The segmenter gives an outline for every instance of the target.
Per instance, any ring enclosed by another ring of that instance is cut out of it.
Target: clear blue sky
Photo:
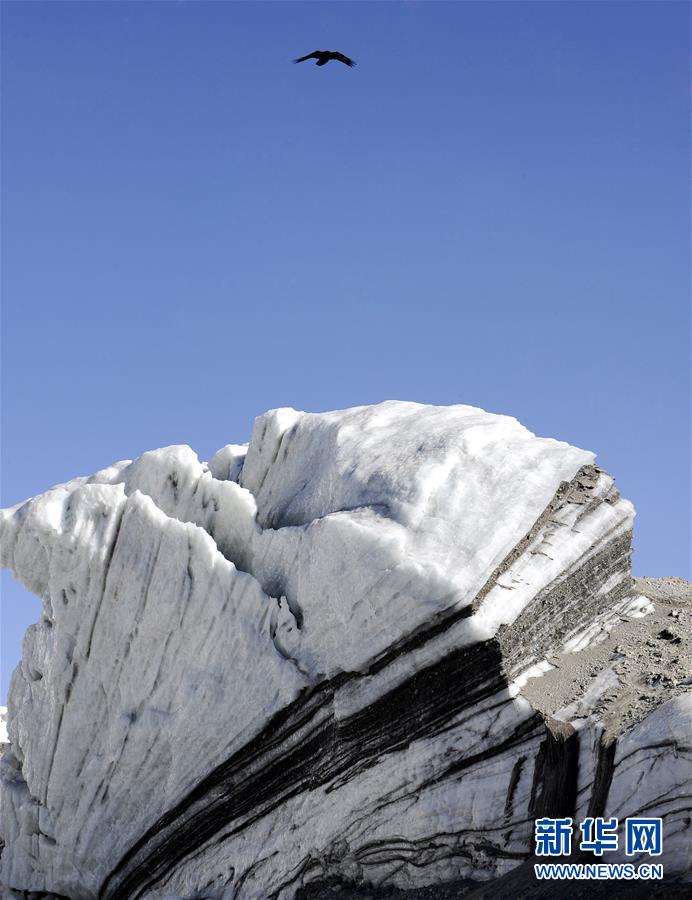
[[[2,7],[3,503],[12,504],[69,478],[170,443],[189,443],[206,459],[224,443],[248,440],[255,415],[283,404],[314,412],[395,398],[440,404],[465,403],[516,416],[533,431],[592,449],[638,509],[634,574],[689,576],[690,517],[689,92],[690,5],[670,2],[3,2]],[[2,693],[19,655],[22,632],[38,616],[38,601],[2,576]],[[359,66],[291,64],[291,58],[326,46],[354,56]]]

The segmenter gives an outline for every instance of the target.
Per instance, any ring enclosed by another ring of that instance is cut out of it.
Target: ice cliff
[[[0,561],[44,601],[40,621],[28,630],[8,701],[9,742],[0,761],[1,882],[18,898],[39,891],[79,900],[139,898],[292,898],[312,883],[328,880],[402,888],[503,876],[531,855],[534,818],[544,815],[666,815],[665,866],[671,876],[690,868],[690,696],[675,640],[662,640],[668,683],[637,687],[624,705],[607,706],[642,674],[627,675],[628,660],[641,659],[641,623],[668,611],[629,575],[633,510],[589,452],[531,434],[515,420],[467,406],[436,407],[392,402],[319,415],[279,409],[257,418],[250,445],[227,445],[205,464],[186,446],[167,447],[62,485],[0,514]],[[669,622],[680,631],[688,606]]]

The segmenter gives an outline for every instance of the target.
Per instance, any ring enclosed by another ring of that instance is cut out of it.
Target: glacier
[[[166,447],[66,483],[0,513],[0,562],[44,602],[39,622],[28,629],[8,699],[8,736],[0,761],[1,883],[18,898],[36,892],[78,900],[101,898],[291,898],[321,882],[412,889],[455,881],[501,879],[531,857],[534,820],[543,815],[665,815],[665,868],[671,877],[689,874],[692,703],[679,642],[656,637],[661,620],[688,636],[692,603],[684,585],[671,593],[630,575],[634,510],[588,451],[534,435],[514,419],[467,406],[438,407],[391,401],[324,414],[275,409],[257,418],[249,444],[227,444],[205,464],[189,446]],[[652,656],[652,636],[661,678],[642,687]]]

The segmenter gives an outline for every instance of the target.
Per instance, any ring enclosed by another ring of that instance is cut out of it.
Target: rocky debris
[[[662,577],[658,578],[646,577],[636,577],[635,582],[635,588],[637,592],[660,604],[662,608],[671,608],[671,613],[675,613],[675,607],[682,604],[688,608],[692,603],[692,583],[680,577]]]
[[[670,585],[652,599],[632,581],[629,564],[633,509],[588,452],[534,436],[514,420],[471,408],[387,403],[320,415],[279,409],[258,418],[250,445],[228,445],[204,465],[188,447],[166,448],[63,485],[0,514],[0,560],[44,600],[43,615],[28,633],[9,696],[9,749],[0,762],[0,823],[3,883],[16,894],[52,893],[78,900],[129,898],[292,898],[312,885],[356,885],[364,891],[446,890],[445,884],[503,879],[532,855],[534,818],[575,814],[665,815],[674,831],[666,837],[666,872],[684,873],[689,835],[689,692],[684,692],[688,606]],[[643,645],[652,667],[633,668]]]
[[[535,708],[550,716],[576,715],[583,700],[587,697],[587,706],[582,708],[588,715],[597,717],[604,727],[604,740],[609,741],[640,721],[654,708],[689,691],[692,657],[689,637],[692,633],[692,593],[689,582],[678,579],[661,579],[667,600],[661,600],[662,591],[658,589],[657,579],[637,578],[634,589],[650,592],[642,595],[649,602],[648,606],[632,607],[629,614],[621,608],[600,641],[577,652],[564,652],[551,659],[554,669],[528,681],[521,690]],[[668,627],[670,602],[677,604],[676,630]]]

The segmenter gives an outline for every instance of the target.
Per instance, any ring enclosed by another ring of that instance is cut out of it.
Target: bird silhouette
[[[324,50],[317,50],[307,55],[293,60],[294,63],[298,63],[315,58],[317,66],[324,66],[331,60],[336,60],[350,67],[356,66],[356,62],[338,51]]]

